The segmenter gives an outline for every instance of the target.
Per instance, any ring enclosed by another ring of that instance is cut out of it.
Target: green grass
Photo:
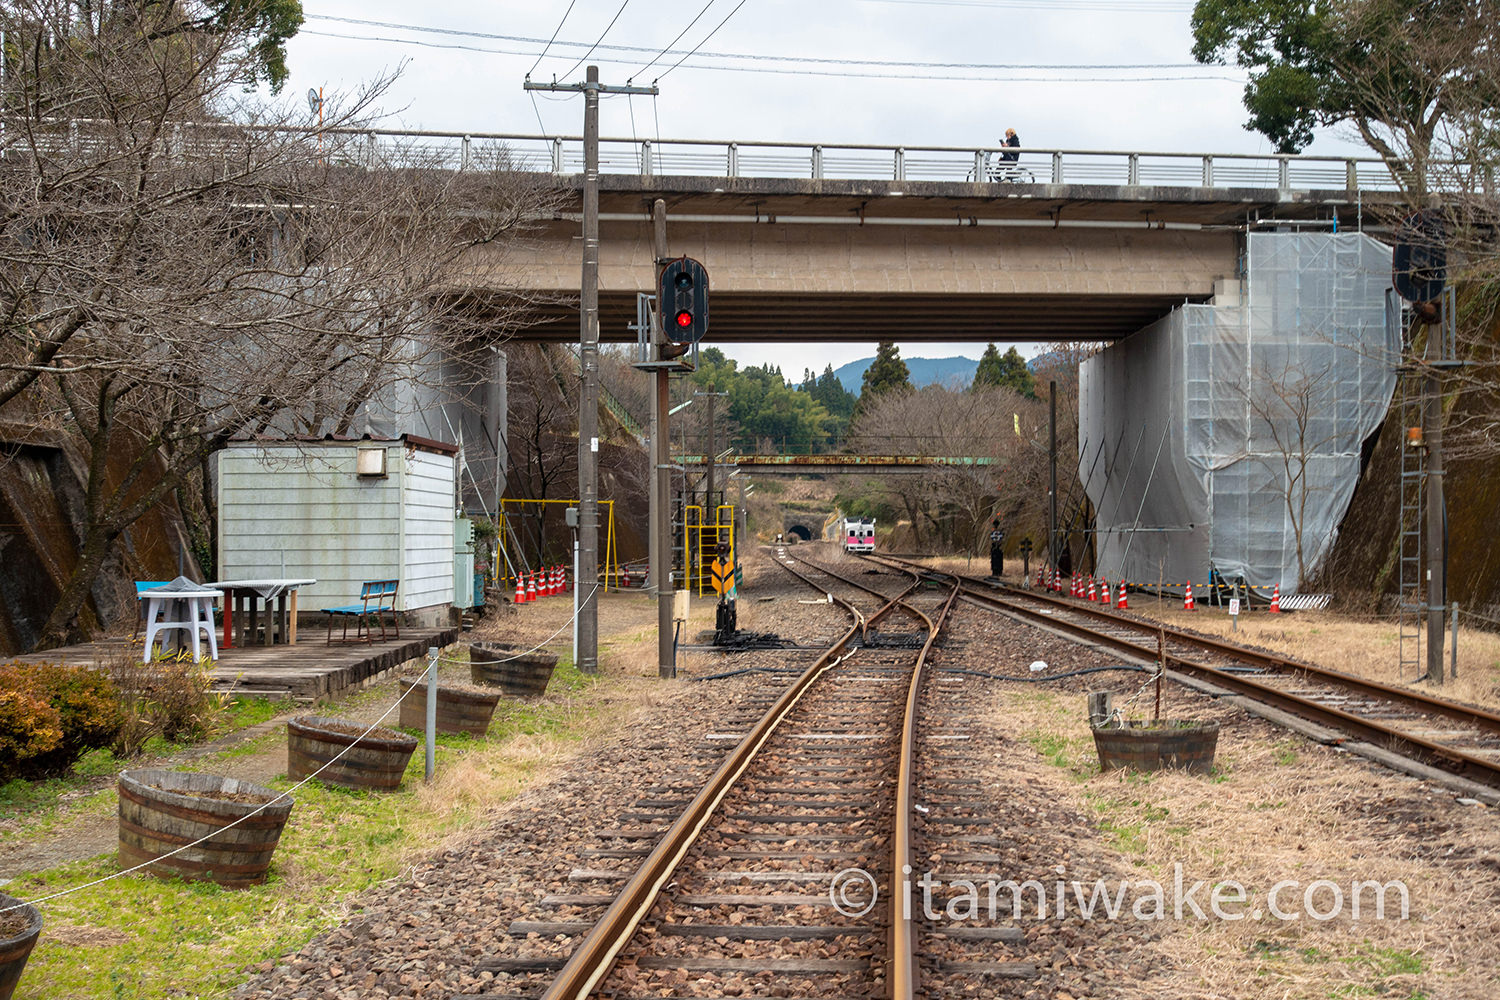
[[[219,727],[231,731],[245,728],[262,723],[296,708],[296,703],[285,700],[272,700],[262,697],[240,697],[232,698],[224,707]]]
[[[549,694],[583,695],[540,702],[502,701],[485,739],[440,734],[436,739],[436,772],[460,766],[467,769],[450,796],[423,796],[424,752],[414,753],[401,790],[390,794],[356,791],[311,782],[294,791],[295,804],[264,885],[241,890],[135,875],[120,877],[41,904],[47,924],[26,969],[15,1000],[67,997],[71,1000],[225,998],[248,977],[247,968],[293,951],[343,919],[345,904],[361,892],[410,871],[411,859],[456,832],[484,823],[491,807],[516,793],[547,758],[506,752],[512,740],[544,735],[566,742],[581,740],[601,717],[617,710],[609,697],[588,697],[609,684],[562,664],[554,674]],[[5,890],[23,899],[35,899],[116,874],[113,853],[17,877]],[[5,789],[13,802],[54,800],[63,785]],[[380,705],[391,697],[389,689],[361,692],[338,707]],[[95,932],[97,944],[62,945],[59,932],[71,926]],[[193,770],[213,770],[213,763],[246,751],[239,746],[194,762]],[[240,719],[274,714],[269,704],[247,708]],[[112,786],[97,793],[100,807],[115,808]],[[281,777],[268,783],[281,791],[292,785]],[[282,739],[275,731],[252,742]]]
[[[107,749],[95,749],[84,753],[75,764],[73,772],[64,777],[39,780],[15,779],[0,786],[0,813],[12,818],[25,817],[29,823],[48,823],[62,802],[69,801],[65,797],[84,790],[97,783],[99,778],[116,774],[125,767],[125,763]],[[29,826],[0,836],[12,836],[24,832],[29,836]]]

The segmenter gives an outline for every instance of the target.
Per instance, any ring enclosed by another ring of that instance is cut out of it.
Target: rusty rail
[[[691,847],[709,823],[715,811],[773,733],[821,675],[841,661],[839,656],[865,622],[863,616],[847,602],[837,599],[856,619],[847,632],[799,677],[755,725],[661,839],[575,951],[543,996],[544,1000],[583,1000],[601,983]],[[811,581],[783,563],[783,567],[814,587]]]
[[[927,569],[927,575],[957,579],[969,599],[997,606],[1052,628],[1065,630],[1132,655],[1155,661],[1159,654],[1154,637],[1160,633],[1170,640],[1273,670],[1303,673],[1325,682],[1402,705],[1422,713],[1437,715],[1473,725],[1477,730],[1500,734],[1500,715],[1478,707],[1467,706],[1283,656],[1265,653],[1226,642],[1140,621],[1042,592],[989,584],[956,574]],[[1251,698],[1382,746],[1405,746],[1413,756],[1463,777],[1500,789],[1500,762],[1492,761],[1313,700],[1168,652],[1164,656],[1167,665]],[[993,590],[1143,633],[1149,640],[1141,645],[1055,616],[1042,614],[994,595]],[[883,559],[907,568],[921,565],[884,555]]]

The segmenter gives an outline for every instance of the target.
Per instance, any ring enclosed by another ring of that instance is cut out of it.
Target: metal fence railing
[[[1000,147],[920,147],[709,140],[653,140],[606,138],[600,139],[600,173],[649,177],[785,178],[960,182],[995,177]],[[1042,184],[1274,189],[1284,191],[1332,190],[1399,191],[1402,166],[1377,157],[1099,150],[1026,147],[1019,149],[1019,164],[1004,176]],[[501,165],[525,171],[567,176],[583,172],[582,137],[494,133],[327,129],[301,132],[329,162],[372,168],[433,168],[462,170]],[[255,129],[212,125],[178,127],[165,148],[183,156],[223,155],[225,149],[243,146]],[[1438,162],[1429,165],[1429,186],[1436,190],[1497,191],[1495,164]],[[77,122],[52,132],[53,141],[78,147],[90,141],[90,122]]]

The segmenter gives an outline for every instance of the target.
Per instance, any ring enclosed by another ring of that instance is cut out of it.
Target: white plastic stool
[[[201,656],[199,629],[207,635],[210,659],[218,660],[217,644],[213,618],[214,601],[222,596],[222,591],[206,589],[176,590],[159,588],[141,592],[138,596],[149,601],[147,610],[143,657],[143,662],[151,662],[153,645],[161,633],[185,629],[189,634],[195,663]],[[158,620],[158,616],[168,617],[180,613],[183,620]]]

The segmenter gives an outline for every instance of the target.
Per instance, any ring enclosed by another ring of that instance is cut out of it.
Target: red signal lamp
[[[685,329],[691,327],[693,323],[693,316],[691,312],[686,310],[682,310],[677,313],[675,319],[677,326]]]

